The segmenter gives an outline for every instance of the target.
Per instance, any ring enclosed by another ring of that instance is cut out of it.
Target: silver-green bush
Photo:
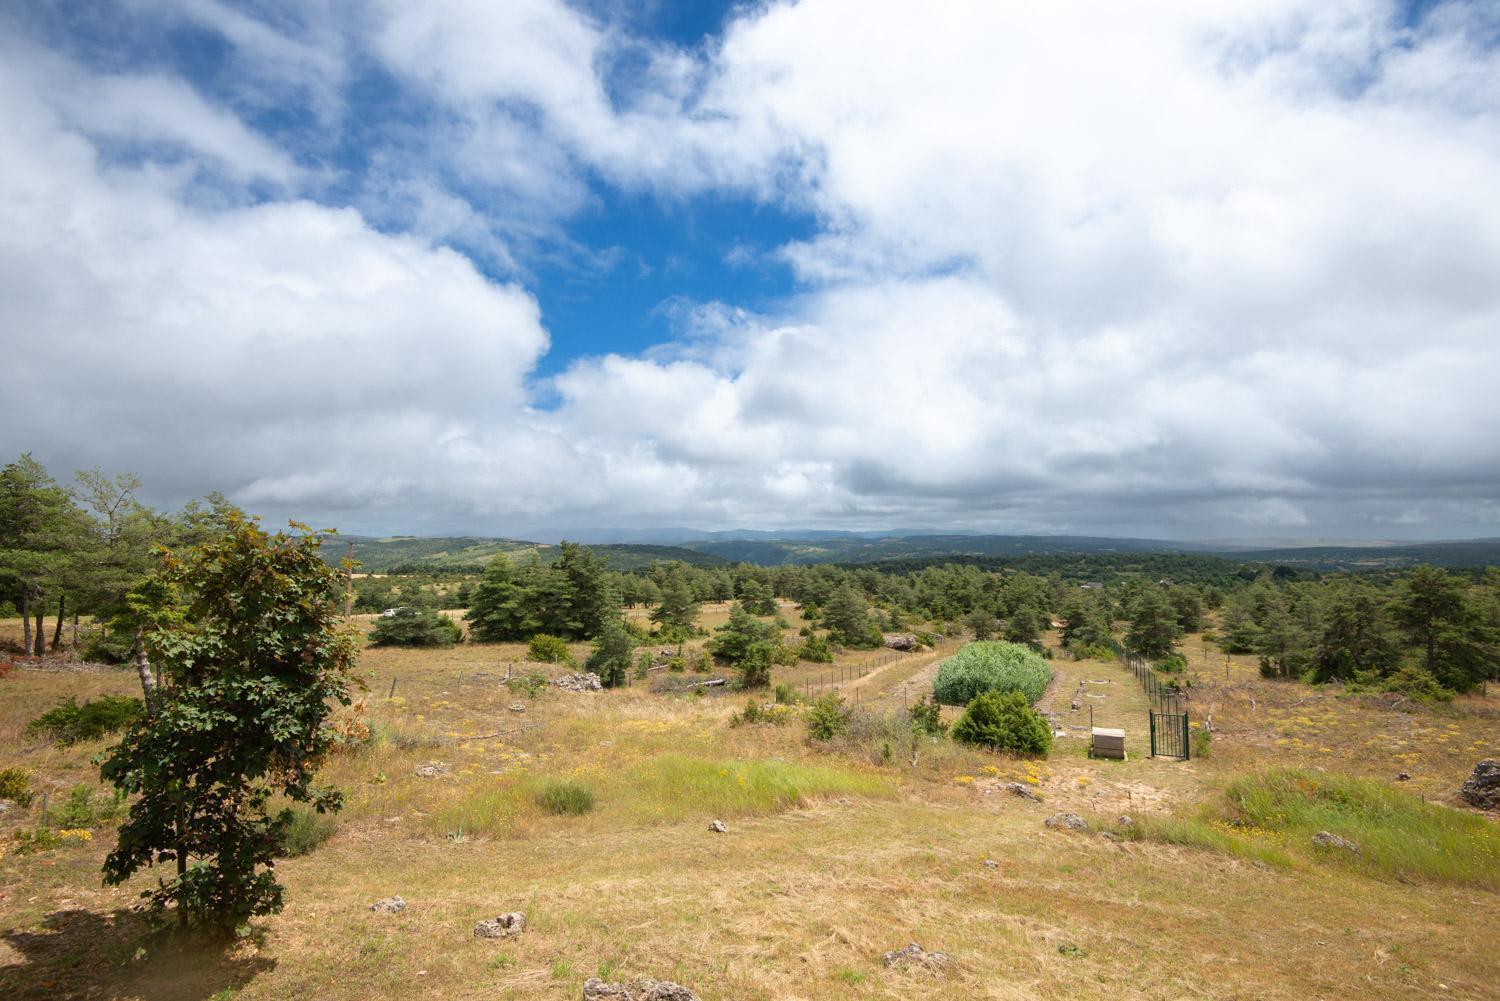
[[[1026,645],[999,641],[970,642],[940,665],[934,684],[934,700],[949,705],[966,705],[979,695],[988,692],[1017,691],[1033,704],[1042,694],[1052,679],[1052,670],[1045,660],[1034,650]]]

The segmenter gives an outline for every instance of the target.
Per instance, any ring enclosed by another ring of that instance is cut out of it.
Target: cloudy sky
[[[1500,535],[1500,15],[1493,2],[1388,3],[1375,0],[1161,0],[1153,3],[834,0],[713,5],[699,0],[433,0],[0,2],[0,455],[31,451],[59,475],[90,466],[137,472],[162,506],[219,488],[255,512],[368,532],[532,534],[574,526],[924,527],[1176,537],[1424,537]]]

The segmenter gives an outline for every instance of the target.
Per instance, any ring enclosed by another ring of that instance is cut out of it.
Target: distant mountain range
[[[1004,559],[1049,554],[1172,553],[1220,556],[1238,562],[1283,565],[1310,570],[1376,570],[1427,563],[1465,569],[1500,564],[1500,539],[1423,542],[1317,542],[1256,547],[1253,541],[1184,542],[1163,540],[1077,536],[1024,536],[921,532],[755,531],[697,532],[687,529],[655,529],[569,534],[568,539],[589,544],[613,570],[639,569],[657,560],[680,560],[705,567],[740,562],[767,566],[830,563],[864,564],[891,561],[940,562],[945,559]],[[470,571],[479,568],[498,552],[520,559],[534,552],[547,562],[557,558],[559,548],[549,542],[477,537],[387,537],[341,536],[324,550],[331,563],[343,558],[351,546],[363,572],[380,573],[398,569]]]

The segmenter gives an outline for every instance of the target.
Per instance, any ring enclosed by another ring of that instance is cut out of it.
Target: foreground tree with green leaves
[[[107,884],[121,884],[142,869],[173,862],[176,873],[145,893],[159,912],[174,907],[179,920],[226,932],[283,906],[284,891],[272,871],[292,811],[269,811],[273,795],[312,805],[319,812],[337,811],[342,804],[340,792],[313,786],[313,776],[332,742],[324,723],[333,705],[349,703],[357,640],[340,622],[343,576],[319,558],[319,538],[300,525],[300,534],[269,534],[238,514],[229,514],[225,534],[180,556],[163,552],[157,572],[136,592],[138,605],[152,606],[144,638],[163,677],[145,719],[131,728],[102,764],[102,777],[136,798],[103,867]]]

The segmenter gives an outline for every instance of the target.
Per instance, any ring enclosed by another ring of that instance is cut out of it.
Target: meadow
[[[348,793],[343,813],[298,824],[298,853],[277,864],[289,904],[228,949],[150,932],[136,897],[151,877],[103,888],[98,867],[114,836],[109,820],[50,850],[18,852],[14,838],[81,784],[99,785],[93,759],[109,738],[61,747],[26,728],[61,699],[138,694],[134,672],[57,663],[13,667],[0,681],[0,767],[23,766],[41,796],[0,816],[0,995],[8,999],[577,998],[587,976],[670,978],[708,999],[975,997],[998,999],[1420,997],[1493,999],[1500,967],[1492,936],[1500,923],[1500,824],[1460,805],[1454,793],[1477,759],[1500,754],[1500,693],[1466,695],[1435,708],[1261,679],[1251,657],[1226,657],[1195,633],[1184,640],[1191,709],[1198,755],[1186,762],[1147,758],[1145,699],[1133,677],[1115,662],[1051,660],[1056,677],[1040,702],[1062,733],[1045,760],[1018,760],[931,740],[887,754],[888,732],[873,724],[823,746],[808,740],[802,721],[735,725],[747,696],[722,688],[660,689],[713,676],[661,671],[622,690],[581,693],[503,685],[506,674],[564,674],[566,666],[527,664],[521,644],[464,644],[444,650],[365,649],[362,701],[338,716],[369,728],[370,738],[331,757],[323,775]],[[947,649],[907,655],[842,651],[836,664],[777,668],[776,679],[812,694],[835,687],[873,716],[926,692]],[[1092,760],[1084,754],[1091,707],[1095,722],[1127,729],[1127,761]],[[913,942],[953,957],[943,972],[886,967],[881,954]],[[515,909],[529,918],[522,936],[498,942],[474,938],[475,921]],[[1325,828],[1362,843],[1357,858],[1314,848],[1309,836]],[[1080,813],[1093,832],[1048,830],[1042,821],[1060,810]],[[399,893],[408,906],[394,914],[370,912],[370,903]],[[583,789],[592,805],[572,813],[569,789]],[[1039,802],[1009,792],[1012,781],[1033,790]],[[710,628],[726,609],[705,606]]]

